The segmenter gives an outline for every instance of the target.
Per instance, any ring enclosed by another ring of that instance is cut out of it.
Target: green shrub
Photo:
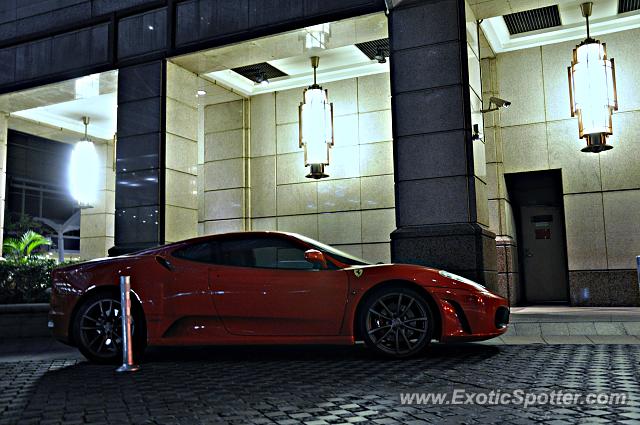
[[[8,238],[3,241],[3,251],[13,260],[25,263],[34,257],[34,251],[43,246],[52,245],[52,241],[42,235],[31,230],[27,230],[20,238]]]
[[[0,261],[0,304],[23,303],[34,303],[49,302],[50,296],[48,290],[51,286],[51,271],[58,266],[57,262],[53,259],[45,259],[33,257],[26,261],[18,261],[14,260]]]

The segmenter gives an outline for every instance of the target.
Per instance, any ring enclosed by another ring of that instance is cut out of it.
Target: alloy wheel
[[[105,298],[96,301],[86,309],[80,320],[80,334],[81,342],[86,349],[93,355],[100,358],[111,358],[121,350],[122,344],[122,314],[120,302],[113,299]],[[133,321],[132,323],[132,334],[133,332]]]
[[[418,347],[422,347],[425,339],[429,333],[430,317],[422,302],[418,300],[413,296],[406,293],[388,293],[383,295],[374,302],[369,309],[366,316],[365,329],[369,337],[379,350],[389,354],[400,356],[412,354]]]

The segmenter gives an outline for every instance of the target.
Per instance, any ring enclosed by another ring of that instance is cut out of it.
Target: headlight
[[[482,285],[471,280],[455,274],[442,270],[440,270],[439,273],[442,276],[459,282],[467,284],[482,292],[488,292],[485,286]]]

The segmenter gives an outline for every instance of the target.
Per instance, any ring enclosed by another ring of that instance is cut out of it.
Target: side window
[[[266,237],[268,238],[242,238],[220,242],[220,263],[225,265],[247,267],[285,269],[304,270],[313,269],[313,265],[304,259],[304,249],[284,239]]]
[[[206,263],[218,263],[218,256],[217,254],[218,242],[208,241],[186,246],[175,251],[171,254],[175,257],[187,260]]]

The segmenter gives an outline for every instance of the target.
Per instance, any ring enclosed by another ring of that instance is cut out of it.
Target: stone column
[[[80,258],[85,259],[92,259],[106,256],[108,251],[114,245],[114,220],[115,212],[114,207],[115,185],[114,156],[114,141],[96,142],[96,148],[101,166],[100,171],[100,177],[96,204],[89,208],[81,210],[80,229]]]
[[[2,249],[4,226],[4,213],[5,205],[6,183],[6,172],[7,150],[8,116],[0,112],[0,255],[2,255]]]
[[[165,91],[166,69],[164,60],[122,68],[118,75],[118,141],[116,149],[115,232],[115,247],[110,250],[110,254],[119,254],[162,244],[165,240],[164,179],[165,118],[166,114],[165,103],[166,95]]]
[[[170,243],[197,236],[198,212],[197,185],[198,172],[197,168],[198,142],[198,109],[196,93],[198,89],[198,75],[167,61],[166,130],[165,167],[165,242]]]
[[[497,264],[497,284],[495,288],[497,293],[509,299],[511,305],[517,305],[521,298],[518,267],[518,253],[513,210],[509,197],[504,176],[504,162],[500,121],[500,111],[484,113],[484,136],[486,143],[486,157],[488,181],[488,197],[490,216],[490,230],[496,234]],[[488,106],[490,97],[495,96],[500,96],[496,72],[496,57],[490,57],[482,60],[482,85],[484,104]]]
[[[494,234],[488,230],[487,197],[483,177],[485,166],[484,144],[475,144],[472,138],[472,115],[466,25],[465,4],[463,0],[443,0],[439,1],[415,1],[405,5],[401,3],[391,10],[389,22],[396,206],[396,229],[392,234],[392,261],[422,264],[448,270],[494,287],[496,279],[496,250]]]

